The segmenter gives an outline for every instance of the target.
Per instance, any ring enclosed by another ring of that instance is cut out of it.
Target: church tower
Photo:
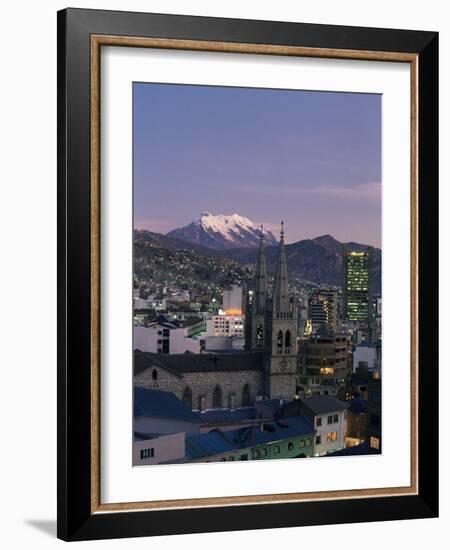
[[[261,234],[256,271],[255,286],[250,315],[249,348],[253,350],[261,350],[265,348],[266,344],[265,340],[266,338],[266,311],[267,289],[267,273],[264,246],[263,226],[261,226]]]
[[[295,397],[297,381],[297,313],[296,309],[289,299],[287,265],[284,238],[284,225],[281,221],[281,227],[279,253],[276,270],[272,301],[271,322],[271,340],[270,344],[271,352],[268,376],[269,394],[270,398],[280,398],[291,399]]]

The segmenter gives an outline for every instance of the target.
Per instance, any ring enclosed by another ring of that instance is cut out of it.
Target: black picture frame
[[[58,361],[58,537],[65,540],[80,540],[267,528],[436,517],[438,511],[438,33],[430,32],[184,16],[77,9],[66,9],[58,13]],[[418,268],[419,282],[418,293],[419,365],[418,388],[418,495],[226,506],[104,513],[91,512],[91,386],[91,291],[90,268],[91,264],[90,129],[90,87],[91,37],[95,35],[107,35],[179,39],[351,50],[412,53],[418,55]]]

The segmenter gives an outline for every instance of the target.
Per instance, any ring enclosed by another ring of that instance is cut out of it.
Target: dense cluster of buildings
[[[345,250],[343,257],[343,288],[315,286],[301,301],[289,286],[283,227],[280,236],[279,254],[273,285],[269,285],[263,238],[260,243],[254,280],[223,290],[222,300],[207,301],[197,308],[175,307],[167,308],[167,293],[145,298],[135,296],[134,359],[134,464],[247,460],[376,453],[381,452],[381,297],[373,295],[372,250]],[[188,288],[174,292],[181,297],[180,304],[190,297]]]

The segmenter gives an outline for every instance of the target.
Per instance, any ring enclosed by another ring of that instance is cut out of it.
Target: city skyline
[[[187,225],[207,210],[215,214],[240,214],[278,234],[280,219],[286,222],[286,243],[329,234],[341,241],[355,241],[381,247],[381,95],[341,93],[134,83],[134,212],[135,228],[163,233]]]

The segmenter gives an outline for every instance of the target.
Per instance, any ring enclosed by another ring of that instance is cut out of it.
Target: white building
[[[223,290],[222,300],[222,304],[224,312],[230,314],[241,315],[243,307],[243,291],[241,286],[236,285],[232,285],[231,289],[227,289]]]
[[[134,349],[153,353],[172,354],[180,354],[188,352],[195,353],[200,353],[201,349],[201,342],[200,335],[204,332],[205,324],[204,319],[192,318],[182,322],[169,322],[165,317],[161,316],[147,326],[134,326]]]
[[[227,314],[221,310],[220,310],[218,314],[213,316],[206,321],[206,336],[227,337],[229,336],[244,337],[244,324],[245,318],[243,314],[237,315]]]
[[[138,297],[134,297],[134,309],[141,310],[149,309],[150,307],[148,301]]]
[[[162,311],[166,310],[167,305],[167,301],[165,297],[150,295],[147,299],[148,305],[156,311]]]
[[[376,316],[381,317],[382,315],[382,299],[381,297],[377,297],[376,300]]]
[[[180,432],[172,434],[155,436],[149,439],[140,437],[135,435],[133,446],[133,466],[157,464],[182,459],[185,455],[185,432]]]
[[[134,434],[133,451],[133,465],[155,464],[182,459],[185,455],[185,434],[200,434],[200,421],[197,414],[192,412],[189,408],[172,393],[155,389],[147,389],[134,387],[134,404],[133,427]]]
[[[302,414],[308,418],[313,425],[316,431],[315,440],[315,456],[323,456],[335,451],[342,450],[345,446],[346,424],[346,415],[349,404],[332,397],[324,395],[307,397],[300,400],[300,410]]]
[[[381,376],[381,345],[374,344],[373,346],[365,343],[361,343],[360,345],[356,345],[353,352],[353,372],[356,372],[358,367],[365,368],[370,372],[379,376]]]

